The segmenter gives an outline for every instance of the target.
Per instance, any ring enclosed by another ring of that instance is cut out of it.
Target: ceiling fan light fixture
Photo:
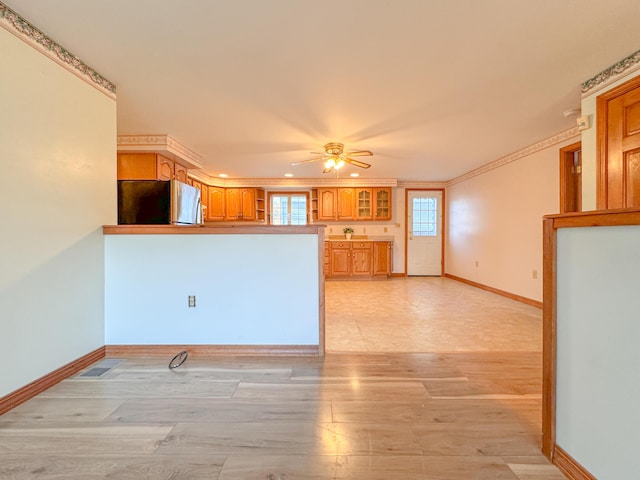
[[[329,157],[324,163],[325,168],[333,168],[337,165],[336,164],[335,158]]]
[[[340,169],[341,168],[345,165],[345,161],[344,160],[340,158],[335,164],[334,168],[336,169]]]

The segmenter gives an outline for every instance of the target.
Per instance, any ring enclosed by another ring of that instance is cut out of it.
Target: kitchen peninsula
[[[105,238],[105,330],[107,350],[114,354],[152,354],[165,355],[184,347],[195,353],[324,355],[324,276],[323,265],[324,225],[296,226],[229,225],[213,226],[118,225],[102,227]]]

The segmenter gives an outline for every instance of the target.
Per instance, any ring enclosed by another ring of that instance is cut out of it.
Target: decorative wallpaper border
[[[624,74],[630,73],[634,69],[640,68],[640,49],[590,79],[582,83],[582,95],[584,96],[593,90],[597,88],[613,81],[618,77]]]
[[[109,96],[115,99],[116,93],[116,89],[115,85],[94,70],[74,55],[27,21],[0,1],[0,25],[8,31],[24,41],[28,43],[41,52],[85,81]]]
[[[443,189],[447,187],[447,181],[427,181],[411,180],[409,181],[399,181],[397,186],[401,188],[414,188],[437,189]]]
[[[577,125],[567,130],[505,156],[446,182],[446,186],[449,187],[490,171],[528,156],[562,142],[580,135]]]

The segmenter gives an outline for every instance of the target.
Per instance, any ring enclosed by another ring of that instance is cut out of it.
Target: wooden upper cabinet
[[[156,153],[117,153],[117,180],[156,180],[157,176]]]
[[[264,189],[249,187],[244,188],[226,188],[224,195],[225,202],[224,209],[225,215],[223,220],[230,221],[247,221],[264,220]]]
[[[208,195],[207,214],[206,218],[210,221],[220,221],[225,220],[225,189],[221,187],[208,186]]]
[[[174,178],[179,181],[185,183],[187,183],[188,179],[188,168],[178,163],[174,163]]]
[[[351,220],[355,219],[355,188],[337,188],[338,195],[337,216],[338,220]]]
[[[170,159],[161,155],[157,155],[157,180],[170,180],[174,178],[174,173],[175,163]]]
[[[318,213],[318,220],[337,220],[337,188],[318,188],[317,191]]]
[[[187,175],[188,168],[162,155],[155,153],[118,153],[117,158],[117,180],[168,180],[175,179],[187,183],[188,179]]]
[[[312,217],[314,221],[374,220],[391,220],[392,215],[391,202],[391,195],[392,189],[388,187],[364,188],[341,187],[339,188],[318,188],[312,190]]]
[[[392,216],[392,203],[391,187],[379,187],[372,190],[373,202],[374,206],[373,215],[373,220],[391,220]]]
[[[237,188],[226,188],[225,191],[225,220],[239,220],[241,217],[241,189]]]
[[[355,218],[358,220],[373,220],[372,199],[372,188],[356,188],[355,191]]]
[[[256,192],[255,188],[245,188],[241,190],[240,194],[241,202],[241,220],[256,220]]]

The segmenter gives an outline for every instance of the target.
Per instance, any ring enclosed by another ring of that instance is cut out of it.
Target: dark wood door
[[[633,207],[640,207],[640,78],[636,78],[598,97],[598,128],[599,158],[598,209],[611,209]]]

